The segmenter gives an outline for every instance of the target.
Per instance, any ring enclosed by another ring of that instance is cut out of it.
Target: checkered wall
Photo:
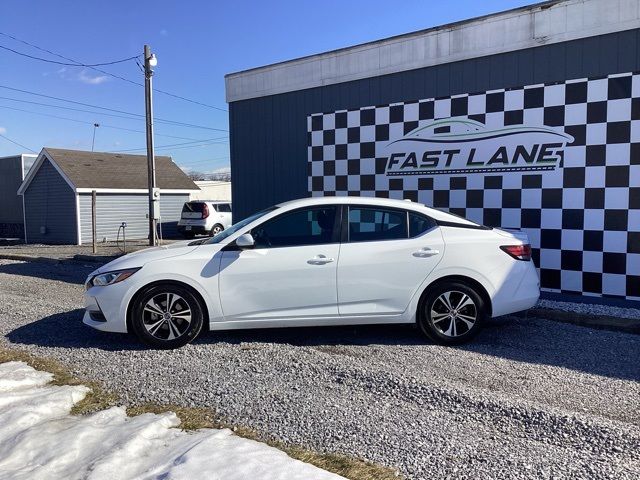
[[[460,215],[484,225],[524,230],[529,236],[543,291],[640,300],[640,74],[628,73],[601,78],[581,79],[557,83],[423,100],[310,115],[308,119],[308,188],[312,196],[355,195],[410,199]],[[381,153],[390,142],[434,120],[463,116],[496,128],[520,124],[556,127],[573,137],[574,141],[564,148],[564,158],[559,168],[550,171],[392,176],[386,175],[387,157]]]

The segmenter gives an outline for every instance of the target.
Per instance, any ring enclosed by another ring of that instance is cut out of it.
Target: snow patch
[[[204,429],[194,432],[187,432],[176,428],[180,422],[175,413],[145,414],[135,417],[127,417],[124,407],[115,407],[89,415],[75,416],[70,415],[71,408],[86,395],[89,389],[83,386],[50,386],[51,374],[38,371],[21,362],[0,363],[0,478],[32,480],[57,478],[74,479],[161,479],[170,480],[204,478],[211,480],[335,480],[344,478],[287,456],[284,452],[261,443],[236,436],[229,430]]]

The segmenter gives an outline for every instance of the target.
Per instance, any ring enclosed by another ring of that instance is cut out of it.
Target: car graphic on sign
[[[387,157],[387,175],[423,175],[469,173],[484,173],[513,171],[552,170],[562,165],[564,147],[575,140],[572,136],[557,128],[545,126],[511,125],[498,128],[489,128],[480,122],[463,117],[437,120],[408,132],[401,138],[388,143],[384,153]]]

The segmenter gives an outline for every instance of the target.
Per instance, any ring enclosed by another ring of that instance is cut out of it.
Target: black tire
[[[196,235],[192,232],[188,232],[184,231],[183,230],[182,235],[185,239],[193,239],[195,236]]]
[[[131,311],[131,328],[139,340],[156,349],[173,349],[181,347],[195,339],[202,329],[204,318],[204,309],[199,299],[189,288],[175,284],[156,284],[142,290],[135,298],[133,307]],[[167,304],[170,308],[167,313]]]
[[[220,233],[224,230],[224,227],[220,224],[215,224],[212,228],[210,232],[209,231],[210,236],[214,236]]]
[[[486,316],[486,307],[482,296],[470,286],[461,282],[443,282],[429,289],[419,306],[418,319],[418,324],[421,330],[428,338],[437,343],[445,345],[452,345],[464,343],[472,339],[478,332]]]

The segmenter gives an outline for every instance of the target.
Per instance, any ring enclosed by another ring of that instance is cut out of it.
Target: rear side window
[[[349,207],[349,242],[355,242],[378,241],[384,240],[407,239],[407,215],[406,211],[369,207]]]
[[[256,248],[268,248],[324,244],[331,243],[335,241],[334,230],[337,208],[334,206],[309,208],[283,214],[260,225],[252,230]]]
[[[432,218],[413,212],[409,212],[409,234],[410,238],[414,238],[437,226],[436,222]]]
[[[229,204],[219,204],[217,205],[216,206],[216,210],[219,212],[226,213],[230,213],[231,211],[231,205]]]

